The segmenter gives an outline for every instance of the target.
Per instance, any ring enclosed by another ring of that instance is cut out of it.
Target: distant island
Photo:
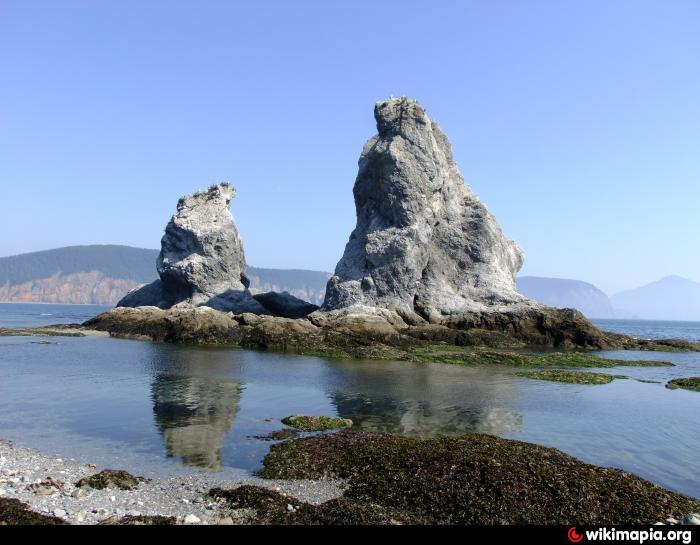
[[[153,281],[156,277],[155,264],[160,250],[136,248],[122,245],[86,245],[82,246],[72,246],[0,258],[0,302],[56,303],[114,305],[131,290]],[[253,290],[287,292],[301,299],[320,305],[324,297],[326,284],[331,274],[326,272],[296,269],[279,269],[248,267],[247,272]]]
[[[584,315],[591,319],[602,318],[615,318],[616,314],[611,300],[604,292],[592,284],[578,280],[529,276],[521,276],[516,279],[518,291],[528,297],[548,306],[568,308],[574,308],[581,311]]]
[[[160,250],[138,248],[122,245],[88,245],[66,247],[0,258],[0,302],[21,302],[114,305],[128,292],[155,279],[156,275],[154,265]],[[530,276],[520,276],[516,279],[518,292],[547,306],[577,309],[590,319],[628,318],[634,319],[700,320],[700,283],[677,276],[669,276],[641,287],[623,291],[610,297],[593,284],[579,280]],[[312,270],[262,268],[249,266],[247,270],[252,292],[286,291],[298,298],[320,306],[323,301],[327,282],[332,273]]]
[[[653,319],[691,321],[700,321],[700,283],[677,276],[668,276],[638,288],[620,292],[611,298],[617,317],[644,319]]]

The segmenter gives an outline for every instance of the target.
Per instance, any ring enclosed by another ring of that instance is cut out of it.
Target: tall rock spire
[[[376,103],[374,113],[379,133],[366,142],[359,160],[359,170],[353,191],[356,205],[357,223],[327,288],[323,310],[334,310],[358,304],[395,310],[404,316],[418,316],[431,321],[439,321],[445,316],[478,311],[526,301],[515,289],[515,275],[523,263],[523,253],[515,243],[504,236],[495,218],[466,185],[453,158],[449,139],[416,101],[403,97]]]

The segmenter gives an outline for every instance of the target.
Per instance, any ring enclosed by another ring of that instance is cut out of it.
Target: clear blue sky
[[[332,270],[355,223],[352,187],[363,142],[375,132],[372,111],[375,100],[404,94],[419,100],[452,140],[454,153],[466,180],[527,254],[524,274],[584,279],[611,293],[674,273],[700,281],[700,4],[697,0],[507,1],[232,1],[0,1],[0,256],[73,244],[116,243],[155,248],[179,196],[221,180],[231,181],[240,192],[231,207],[244,241],[249,264]]]

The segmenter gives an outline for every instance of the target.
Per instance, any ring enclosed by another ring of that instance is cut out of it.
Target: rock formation
[[[177,212],[168,224],[161,242],[161,250],[157,262],[157,269],[160,279],[128,294],[116,305],[126,307],[149,306],[169,308],[175,305],[207,306],[220,310],[240,312],[268,313],[248,292],[249,283],[245,274],[246,264],[241,240],[229,208],[230,202],[235,195],[235,189],[227,183],[222,183],[180,199],[177,206]]]
[[[376,103],[375,110],[378,132],[364,147],[354,188],[358,223],[328,284],[324,305],[320,310],[287,294],[269,293],[252,296],[248,289],[242,245],[228,208],[234,191],[226,183],[182,199],[164,235],[158,265],[160,280],[130,294],[119,305],[151,308],[118,308],[85,322],[82,327],[125,337],[147,337],[160,341],[196,343],[223,343],[242,347],[344,357],[420,360],[420,350],[431,344],[515,349],[531,346],[606,348],[653,348],[632,337],[600,331],[577,310],[549,308],[526,298],[516,291],[515,275],[524,261],[521,249],[503,234],[496,220],[464,182],[452,157],[449,141],[417,102],[404,98]],[[654,348],[673,347],[684,341],[654,341]],[[682,349],[699,350],[685,342]]]
[[[417,102],[405,97],[376,103],[375,111],[378,133],[366,143],[359,160],[359,172],[353,189],[358,220],[333,277],[328,282],[323,310],[333,310],[358,305],[394,310],[410,323],[423,320],[439,323],[442,317],[528,301],[515,290],[515,275],[522,265],[523,253],[515,243],[504,236],[495,218],[465,184],[452,155],[450,143],[445,135]]]

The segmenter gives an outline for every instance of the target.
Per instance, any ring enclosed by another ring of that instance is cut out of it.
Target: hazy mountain
[[[576,308],[589,318],[611,318],[615,317],[612,304],[608,296],[594,285],[583,281],[566,279],[527,276],[517,277],[517,288],[519,292],[528,297],[549,306],[564,308]]]
[[[280,292],[286,291],[299,298],[308,301],[317,305],[321,305],[325,296],[326,285],[332,273],[299,269],[280,269],[260,268],[249,266],[247,270],[247,274],[251,282],[251,291],[259,291],[263,292],[272,291]]]
[[[112,304],[133,288],[151,281],[155,276],[155,261],[158,251],[114,245],[92,245],[67,247],[0,258],[0,301],[17,302],[79,303]]]
[[[130,290],[157,278],[156,265],[158,250],[136,248],[116,245],[92,245],[67,247],[0,258],[0,302],[30,302],[114,304]],[[300,298],[318,304],[323,301],[326,283],[331,274],[317,271],[272,269],[249,267],[248,274],[251,280],[251,289],[262,291],[287,291]]]
[[[638,288],[620,292],[612,297],[613,306],[618,317],[625,318],[681,320],[700,320],[700,283],[677,276],[668,276],[659,280]]]
[[[114,304],[130,290],[155,279],[157,275],[155,266],[158,250],[115,245],[92,245],[67,247],[0,258],[0,302],[34,302]],[[642,287],[621,292],[611,298],[591,284],[576,280],[523,276],[517,278],[518,292],[549,306],[577,308],[590,318],[629,318],[683,320],[700,320],[700,283],[676,276],[670,276]],[[318,304],[322,302],[330,273],[306,270],[291,270],[249,267],[248,272],[252,291],[287,291],[300,298]]]

